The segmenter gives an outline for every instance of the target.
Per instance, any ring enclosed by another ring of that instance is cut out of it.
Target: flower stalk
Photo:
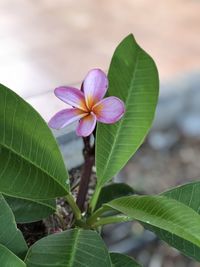
[[[83,138],[84,146],[83,153],[85,161],[82,172],[80,184],[77,198],[76,202],[78,206],[82,213],[84,211],[84,207],[88,190],[90,179],[92,171],[92,166],[93,168],[95,158],[94,153],[94,147],[95,146],[91,147],[90,142],[90,136],[88,137]]]

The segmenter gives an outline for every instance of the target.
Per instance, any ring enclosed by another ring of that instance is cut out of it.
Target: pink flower
[[[118,98],[113,96],[108,97],[103,99],[108,87],[108,81],[107,77],[104,72],[99,69],[92,69],[87,75],[83,82],[83,92],[78,89],[70,87],[65,87],[65,86],[56,88],[54,92],[57,97],[66,103],[72,106],[72,108],[62,110],[54,115],[49,122],[49,126],[55,129],[59,129],[64,127],[75,121],[80,120],[76,130],[77,135],[85,137],[91,134],[95,128],[97,121],[108,124],[112,124],[118,121],[123,115],[125,111],[124,103]]]

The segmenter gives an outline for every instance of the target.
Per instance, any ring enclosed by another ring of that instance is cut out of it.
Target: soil
[[[22,232],[27,243],[28,247],[29,247],[33,244],[38,240],[47,235],[47,229],[43,221],[38,221],[38,222],[22,224],[18,224],[18,227]]]

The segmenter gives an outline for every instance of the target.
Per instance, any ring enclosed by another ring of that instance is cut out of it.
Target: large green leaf
[[[38,221],[47,217],[56,211],[56,203],[55,199],[47,200],[40,200],[34,201],[6,196],[4,196],[11,209],[14,214],[16,222],[19,223],[29,223],[33,222]]]
[[[192,182],[169,190],[161,194],[169,198],[174,199],[188,206],[198,213],[199,215],[200,211],[200,182]],[[200,246],[198,246],[194,244],[167,231],[145,224],[145,227],[152,231],[154,231],[160,238],[179,250],[187,256],[192,258],[198,261],[200,261]],[[191,221],[192,223],[192,219],[191,217]]]
[[[20,257],[23,258],[28,248],[21,232],[17,227],[16,225],[14,216],[9,206],[6,202],[2,195],[0,193],[0,244],[1,244],[5,246],[14,253]]]
[[[140,265],[134,260],[126,255],[118,253],[110,253],[111,260],[113,265],[113,267],[141,267],[141,265]]]
[[[66,195],[69,188],[68,181],[68,175],[65,168],[64,163],[57,144],[50,130],[39,114],[27,103],[21,98],[9,89],[2,85],[0,85],[0,192],[4,193],[11,196],[32,199],[47,199],[56,197]]]
[[[114,199],[124,196],[133,195],[134,193],[134,192],[133,188],[128,185],[124,183],[113,183],[108,185],[107,185],[102,188],[100,193],[99,196],[98,201],[96,205],[96,209],[100,208],[103,204],[108,202]]]
[[[129,35],[120,43],[115,52],[112,59],[108,75],[109,83],[108,96],[116,96],[123,100],[126,107],[126,111],[124,116],[118,123],[109,125],[98,123],[96,138],[96,162],[98,182],[98,187],[100,187],[107,181],[113,177],[127,162],[136,151],[142,143],[151,125],[153,120],[158,97],[159,83],[156,66],[153,60],[136,42],[133,36]]]
[[[0,261],[1,267],[26,267],[25,263],[14,254],[8,249],[4,246],[0,244]]]
[[[109,255],[104,243],[99,235],[95,231],[76,229],[72,229],[74,230],[65,231],[57,234],[51,235],[40,240],[33,245],[28,252],[25,261],[28,267],[80,267],[112,267]]]
[[[200,216],[194,210],[183,204],[173,199],[161,196],[131,196],[127,197],[123,197],[110,202],[105,205],[106,207],[111,208],[120,212],[126,215],[128,221],[130,218],[138,220],[143,223],[146,223],[149,227],[154,226],[166,231],[170,233],[186,240],[199,247],[200,247]]]

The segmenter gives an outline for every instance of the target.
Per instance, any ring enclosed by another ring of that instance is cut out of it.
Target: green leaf
[[[8,249],[4,246],[0,244],[0,259],[1,267],[26,267],[25,263],[14,254]]]
[[[188,241],[199,247],[200,247],[200,217],[194,210],[175,200],[166,197],[160,196],[131,196],[127,197],[123,197],[112,201],[106,204],[105,207],[111,208],[120,212],[127,216],[127,220],[131,218],[138,220],[143,223],[146,223],[149,227],[154,226],[159,228]]]
[[[25,254],[28,249],[25,241],[21,232],[17,227],[14,216],[9,206],[6,202],[2,195],[0,193],[0,244],[4,245],[6,247],[14,253],[20,257],[23,258]]]
[[[160,194],[171,199],[174,199],[188,206],[200,214],[200,182],[192,182],[170,189]]]
[[[134,193],[134,192],[133,188],[128,185],[124,183],[114,183],[112,184],[111,184],[104,186],[101,190],[96,207],[96,209],[100,208],[103,204],[108,202],[114,199],[124,196],[133,195]]]
[[[126,255],[118,253],[110,253],[111,260],[113,264],[113,267],[141,267],[141,265],[140,265],[134,260]]]
[[[19,223],[29,223],[33,222],[38,221],[47,217],[56,211],[56,203],[55,199],[47,200],[40,200],[34,201],[6,196],[4,196],[11,209],[14,214],[16,222]]]
[[[161,194],[171,199],[174,199],[186,205],[191,208],[199,214],[200,212],[200,182],[194,182],[173,188]],[[167,231],[165,231],[156,227],[150,226],[145,224],[145,227],[150,230],[155,232],[159,237],[161,239],[165,241],[169,244],[177,249],[187,256],[192,258],[198,261],[200,261],[200,246],[198,246],[188,241],[183,238],[178,237],[178,236]],[[191,223],[192,221],[192,216],[191,218]]]
[[[33,245],[28,252],[25,261],[28,267],[80,267],[112,267],[109,255],[104,243],[99,235],[94,231],[77,229],[73,229],[56,234],[48,236],[40,240]]]
[[[156,66],[153,60],[136,42],[133,35],[129,35],[121,42],[114,53],[108,74],[109,82],[108,96],[116,96],[124,101],[126,108],[125,114],[119,122],[114,124],[104,124],[98,123],[96,138],[96,163],[98,182],[98,187],[100,187],[114,176],[127,162],[143,142],[146,135],[151,125],[153,120],[158,97],[159,85],[158,75]]]
[[[48,199],[66,195],[69,189],[68,180],[68,175],[66,171],[62,157],[57,144],[50,130],[47,125],[38,113],[27,103],[21,98],[9,89],[2,85],[0,85],[0,192],[4,193],[11,196],[29,199]]]

